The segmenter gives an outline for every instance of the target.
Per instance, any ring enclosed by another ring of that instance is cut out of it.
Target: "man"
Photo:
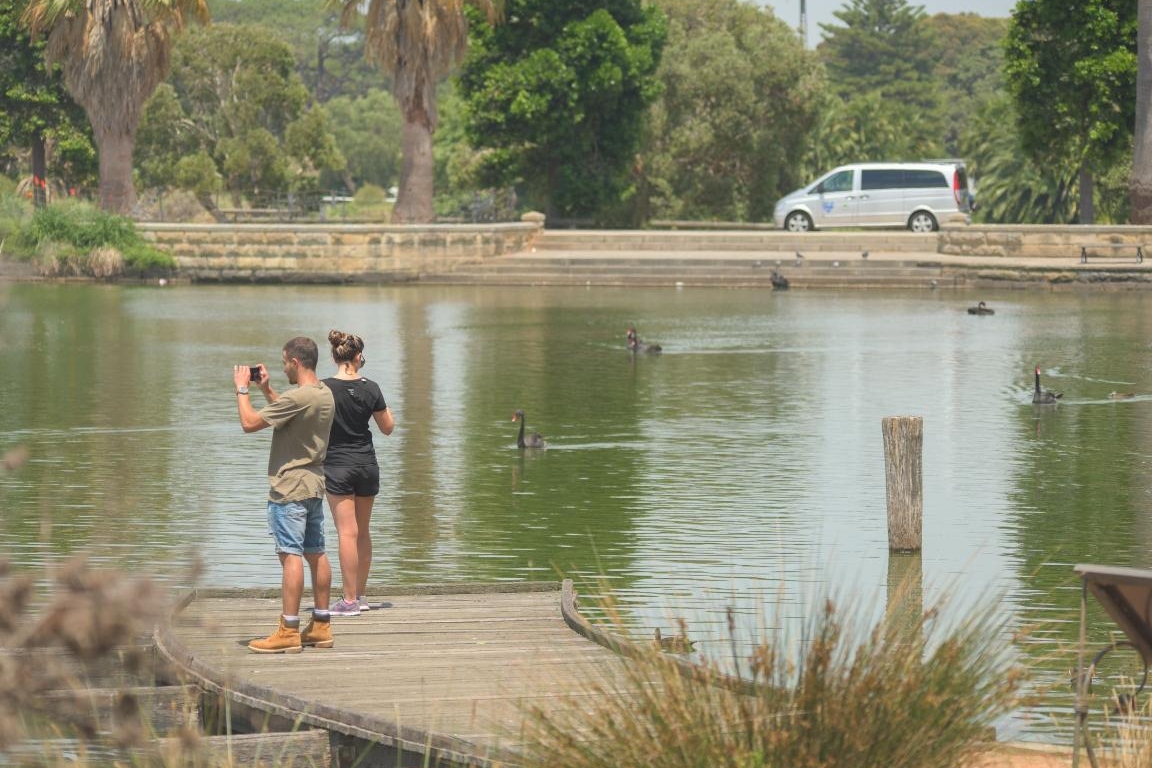
[[[332,577],[331,567],[325,551],[322,501],[325,490],[323,464],[334,414],[333,394],[317,377],[318,348],[313,340],[298,336],[285,344],[282,351],[283,371],[295,389],[279,394],[272,389],[266,367],[234,366],[234,378],[241,426],[246,433],[259,431],[270,426],[274,428],[268,467],[270,490],[268,501],[268,523],[282,567],[282,614],[279,626],[269,637],[251,641],[247,647],[256,653],[299,653],[303,646],[330,648],[334,646],[328,610]],[[304,587],[304,559],[310,567],[315,604],[312,618],[301,633],[299,611]],[[256,382],[269,404],[257,412],[248,395],[250,380]]]

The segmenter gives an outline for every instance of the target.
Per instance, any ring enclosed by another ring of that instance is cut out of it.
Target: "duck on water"
[[[1040,380],[1040,367],[1036,365],[1035,372],[1035,379],[1033,399],[1032,400],[1033,404],[1054,404],[1062,397],[1062,393],[1048,390],[1042,390]]]

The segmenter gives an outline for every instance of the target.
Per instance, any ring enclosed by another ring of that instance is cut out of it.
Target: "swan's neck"
[[[517,445],[522,448],[525,447],[525,420],[521,417],[519,431],[517,439]]]
[[[1035,391],[1038,395],[1041,391],[1040,378],[1038,371],[1035,375]]]

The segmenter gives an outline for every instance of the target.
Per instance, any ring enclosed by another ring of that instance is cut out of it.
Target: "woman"
[[[335,412],[325,462],[326,492],[338,535],[343,597],[329,608],[332,616],[356,616],[371,607],[365,600],[366,584],[371,563],[372,546],[369,522],[375,497],[379,491],[379,468],[374,450],[370,423],[373,419],[384,436],[390,435],[394,428],[394,418],[377,384],[358,373],[365,363],[363,339],[354,335],[332,329],[328,336],[334,361],[338,367],[337,375],[323,380],[334,396]]]

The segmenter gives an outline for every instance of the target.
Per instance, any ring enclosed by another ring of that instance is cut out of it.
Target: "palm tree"
[[[136,132],[144,104],[169,72],[172,32],[180,30],[190,15],[205,23],[209,16],[206,0],[30,0],[22,19],[34,37],[47,35],[46,57],[49,63],[61,62],[66,90],[84,109],[91,124],[98,151],[100,205],[105,211],[126,214],[135,206],[132,164]]]
[[[1138,14],[1136,114],[1134,143],[1135,147],[1130,184],[1131,224],[1152,224],[1152,110],[1149,105],[1152,98],[1152,0],[1138,0],[1137,10]]]
[[[403,114],[402,159],[398,197],[393,212],[393,223],[420,223],[433,221],[433,168],[432,137],[437,121],[435,85],[466,52],[468,26],[464,11],[465,5],[476,7],[493,23],[498,17],[498,0],[368,0],[364,14],[366,47],[369,55],[392,79],[394,96]],[[346,27],[354,25],[365,7],[364,0],[338,0],[343,6],[341,22]]]

